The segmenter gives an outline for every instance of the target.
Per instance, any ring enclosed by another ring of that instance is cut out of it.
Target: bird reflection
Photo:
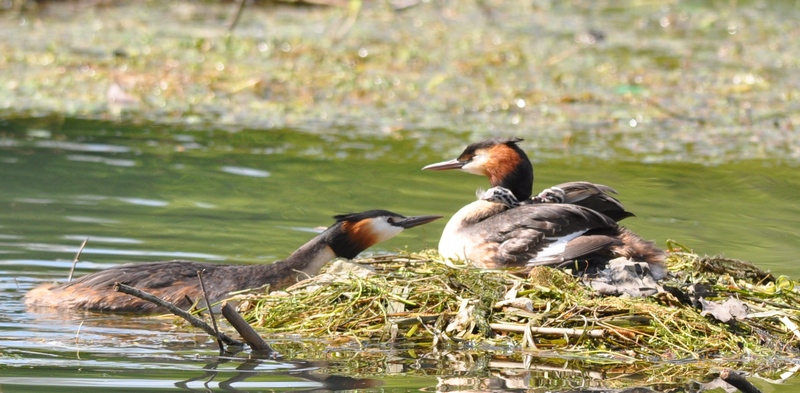
[[[278,362],[272,359],[256,357],[242,358],[233,357],[234,354],[228,354],[232,356],[217,357],[215,361],[208,363],[202,368],[206,371],[201,375],[174,383],[176,387],[182,389],[190,391],[211,391],[214,387],[210,385],[219,377],[228,377],[223,380],[219,380],[215,385],[221,390],[233,392],[246,392],[253,388],[252,383],[245,389],[236,388],[236,384],[245,382],[250,378],[261,377],[261,382],[265,376],[275,376],[282,384],[287,382],[282,378],[291,377],[310,382],[315,382],[320,385],[304,389],[300,388],[296,391],[319,392],[370,389],[380,386],[382,382],[374,379],[358,378],[320,373],[316,371],[326,366],[326,362],[299,361],[293,362]],[[235,362],[241,362],[234,370],[217,370],[222,365]],[[194,382],[203,381],[204,389],[199,390],[190,386]],[[259,369],[265,366],[269,367],[266,369]]]

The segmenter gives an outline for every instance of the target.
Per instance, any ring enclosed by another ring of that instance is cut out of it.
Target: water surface
[[[448,131],[411,132],[398,138],[334,136],[288,129],[227,131],[128,126],[100,122],[69,120],[56,127],[28,120],[0,123],[0,289],[0,349],[0,382],[6,391],[33,384],[63,387],[87,386],[103,391],[114,387],[224,389],[226,380],[239,389],[310,389],[336,383],[346,386],[423,387],[490,383],[478,376],[508,367],[494,356],[469,358],[465,382],[432,377],[418,370],[434,367],[440,375],[455,377],[453,363],[441,370],[442,362],[415,358],[407,348],[376,347],[361,365],[379,371],[380,380],[362,379],[348,371],[332,379],[318,376],[338,367],[345,370],[362,350],[350,345],[329,349],[324,363],[297,363],[247,359],[247,353],[219,359],[214,341],[185,326],[175,325],[173,319],[130,317],[25,310],[20,299],[28,289],[43,282],[64,281],[81,242],[89,237],[75,275],[80,275],[125,262],[185,258],[224,263],[270,263],[289,254],[339,213],[383,207],[406,215],[450,214],[473,199],[475,188],[486,187],[486,179],[458,172],[422,172],[422,165],[455,157],[470,140]],[[800,211],[795,198],[800,182],[797,167],[780,162],[750,161],[713,166],[677,163],[643,163],[575,157],[537,146],[534,140],[521,144],[535,159],[537,190],[562,181],[589,180],[613,186],[636,217],[624,221],[628,227],[663,246],[670,238],[701,252],[748,260],[776,273],[800,277],[798,230]],[[405,232],[367,252],[383,253],[435,247],[445,220]],[[578,368],[573,376],[562,375],[562,381],[589,379],[590,370]],[[438,137],[462,141],[440,146],[430,142]],[[297,350],[284,342],[284,351]],[[539,375],[534,367],[526,376]]]

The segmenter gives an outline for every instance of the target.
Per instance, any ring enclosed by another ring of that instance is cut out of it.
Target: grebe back
[[[433,221],[442,216],[417,216],[407,217],[384,210],[373,210],[360,213],[335,216],[336,222],[331,226],[295,251],[286,260],[266,265],[228,265],[181,260],[146,263],[130,263],[114,267],[84,276],[68,283],[56,286],[46,285],[35,288],[25,295],[25,306],[110,312],[151,313],[166,311],[151,303],[113,290],[115,282],[124,283],[162,298],[184,309],[189,307],[203,295],[196,272],[204,270],[203,277],[208,297],[213,302],[224,299],[230,292],[259,287],[269,284],[271,290],[282,289],[304,278],[316,275],[327,262],[337,257],[352,259],[365,249],[390,238],[407,229]]]

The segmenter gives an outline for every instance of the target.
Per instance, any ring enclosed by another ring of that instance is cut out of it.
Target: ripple
[[[86,155],[68,155],[67,158],[68,160],[80,162],[87,162],[100,163],[112,166],[125,167],[132,167],[136,166],[136,161],[132,160],[124,159],[115,159],[103,157],[94,156]]]
[[[68,240],[73,240],[81,242],[88,238],[91,242],[104,243],[131,244],[141,244],[144,242],[137,239],[117,237],[91,236],[87,235],[66,235],[61,238]]]
[[[252,168],[241,167],[231,166],[224,166],[220,168],[221,171],[232,174],[253,177],[268,177],[272,174],[270,172]]]
[[[56,201],[52,199],[42,198],[15,198],[14,201],[19,203],[40,204],[49,204],[54,202]]]
[[[119,221],[117,220],[101,218],[94,217],[78,216],[67,216],[66,219],[75,222],[88,223],[109,224],[118,223]]]
[[[82,388],[92,387],[115,388],[129,388],[134,385],[138,388],[175,389],[177,383],[189,389],[195,389],[204,391],[219,390],[227,390],[233,387],[240,389],[271,389],[302,388],[306,389],[323,387],[319,382],[266,381],[252,382],[238,381],[231,385],[225,381],[207,381],[201,380],[187,382],[183,380],[149,380],[136,378],[126,379],[121,379],[66,378],[46,378],[38,376],[36,377],[0,377],[0,384],[7,385],[37,386],[78,387]],[[53,365],[49,361],[47,365]],[[86,367],[85,363],[80,366]]]
[[[153,207],[163,207],[169,205],[169,202],[160,200],[147,199],[141,198],[135,198],[123,197],[121,198],[117,198],[121,201],[136,205],[146,206]]]
[[[203,253],[183,252],[179,251],[141,250],[113,249],[107,248],[85,247],[82,252],[82,255],[97,255],[130,256],[153,257],[175,259],[195,258],[200,259],[221,261],[226,259],[225,257],[218,255]],[[80,248],[74,245],[68,245],[44,243],[22,243],[2,244],[5,246],[13,246],[22,248],[28,251],[75,254]]]
[[[35,144],[37,147],[59,149],[72,151],[95,152],[120,153],[126,153],[131,151],[131,148],[124,146],[104,144],[88,144],[72,142],[45,140],[43,141],[37,141]]]
[[[0,259],[0,266],[14,266],[37,267],[48,267],[55,268],[60,270],[72,268],[72,261],[60,260],[56,261],[52,261],[36,259]],[[98,270],[107,269],[119,265],[118,263],[99,263],[87,261],[80,261],[78,265],[81,269],[94,270]],[[26,276],[33,276],[34,272],[26,272]],[[18,277],[17,280],[25,280],[30,277]]]
[[[91,201],[93,202],[105,200],[109,198],[108,196],[99,195],[87,194],[83,194],[81,195],[77,195],[76,194],[75,199],[82,200]]]

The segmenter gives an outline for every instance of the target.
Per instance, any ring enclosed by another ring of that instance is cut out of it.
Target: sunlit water
[[[331,350],[332,364],[247,360],[247,353],[219,358],[215,342],[185,326],[176,326],[172,319],[26,311],[20,299],[27,290],[43,282],[64,281],[81,242],[89,240],[75,274],[80,275],[125,262],[184,258],[225,263],[269,263],[287,255],[332,221],[333,214],[381,208],[408,215],[450,214],[473,199],[475,188],[486,187],[486,179],[462,173],[422,172],[422,165],[455,157],[470,140],[452,132],[430,131],[359,139],[289,130],[227,132],[120,126],[93,122],[68,121],[58,127],[31,122],[4,123],[0,130],[0,384],[5,392],[37,385],[103,390],[116,387],[150,389],[338,389],[373,386],[434,389],[437,384],[476,385],[508,382],[483,378],[487,372],[518,368],[492,359],[469,362],[459,373],[454,366],[412,358],[407,350],[381,348],[381,362],[366,364],[382,370],[380,382],[343,375],[334,378],[318,371],[337,364],[333,353],[356,356],[353,347]],[[588,159],[538,147],[532,138],[521,145],[536,160],[537,190],[563,181],[588,180],[616,187],[627,207],[638,215],[624,225],[664,246],[669,238],[701,252],[748,260],[776,273],[798,277],[800,207],[796,202],[800,173],[794,165],[774,162],[742,162],[717,166],[670,163],[656,164]],[[368,251],[377,253],[434,248],[446,220],[410,230]],[[591,380],[591,375],[578,372],[571,380]]]

